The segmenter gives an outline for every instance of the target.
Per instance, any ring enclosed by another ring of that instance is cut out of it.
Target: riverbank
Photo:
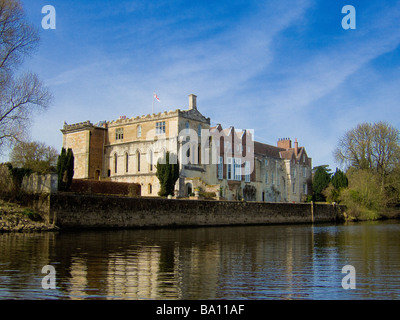
[[[30,208],[18,204],[0,200],[0,232],[35,232],[56,231],[60,228],[51,224],[46,223],[42,216],[38,213],[34,211]]]

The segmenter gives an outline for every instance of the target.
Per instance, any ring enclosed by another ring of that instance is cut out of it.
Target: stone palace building
[[[138,116],[133,118],[121,117],[117,120],[93,124],[89,121],[69,125],[64,122],[63,132],[63,148],[72,148],[75,156],[74,179],[87,179],[108,180],[122,182],[132,182],[141,184],[141,196],[157,196],[160,187],[156,172],[157,161],[164,158],[166,150],[178,157],[180,169],[180,177],[177,181],[175,195],[179,197],[187,197],[200,191],[214,193],[221,198],[231,200],[282,202],[297,202],[304,201],[310,190],[312,171],[312,163],[304,147],[299,147],[296,139],[293,146],[290,138],[279,139],[276,146],[261,143],[253,140],[254,134],[251,130],[236,131],[234,127],[224,128],[219,124],[211,128],[210,121],[197,110],[196,95],[190,94],[188,109]]]

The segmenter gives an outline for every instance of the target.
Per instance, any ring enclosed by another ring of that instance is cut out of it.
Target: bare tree
[[[26,22],[24,10],[19,0],[0,0],[0,151],[2,146],[21,140],[29,123],[29,118],[33,112],[46,108],[51,104],[52,96],[34,73],[26,73],[21,76],[16,77],[15,75],[22,62],[26,56],[30,55],[37,46],[39,41],[38,31]]]
[[[10,155],[10,160],[13,167],[19,167],[29,169],[33,171],[45,174],[50,172],[55,171],[56,166],[59,153],[55,148],[48,146],[45,143],[32,141],[33,142],[19,142],[14,146]]]
[[[373,124],[367,123],[360,124],[355,128],[347,132],[339,141],[334,153],[336,161],[347,167],[352,167],[356,169],[369,169],[374,171],[380,175],[383,180],[393,169],[400,160],[400,131],[386,122],[378,122]]]

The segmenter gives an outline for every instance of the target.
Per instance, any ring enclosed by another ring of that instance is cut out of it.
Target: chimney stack
[[[284,139],[279,139],[277,145],[280,148],[287,149],[285,150],[291,149],[291,142],[290,138],[282,138]]]
[[[196,109],[197,111],[197,102],[196,100],[197,96],[193,94],[190,94],[189,97],[189,110]]]
[[[298,142],[296,137],[295,142],[295,155],[297,158],[298,154]]]

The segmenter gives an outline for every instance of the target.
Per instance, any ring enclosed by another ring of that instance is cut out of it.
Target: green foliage
[[[10,172],[14,182],[18,188],[21,186],[23,179],[25,176],[29,176],[32,172],[32,170],[28,168],[14,168],[11,163],[6,163],[7,166]]]
[[[338,190],[349,187],[348,186],[348,179],[345,173],[342,171],[338,169],[336,169],[336,171],[331,180],[333,187],[337,190]]]
[[[216,195],[215,192],[200,192],[200,196],[206,199],[214,199]]]
[[[362,123],[347,132],[339,141],[334,153],[336,160],[347,167],[348,169],[345,175],[338,170],[332,180],[332,184],[335,189],[339,191],[338,199],[347,206],[347,210],[351,216],[357,219],[376,219],[391,205],[398,205],[400,202],[400,131],[388,123],[383,121],[374,123]],[[329,191],[334,192],[327,189],[325,194],[332,197]]]
[[[1,190],[4,194],[9,196],[14,199],[20,194],[22,182],[24,177],[28,176],[32,173],[32,169],[22,168],[14,168],[11,163],[2,164],[2,171],[1,175],[2,183],[0,183],[1,187]]]
[[[342,170],[336,169],[336,173],[332,176],[331,181],[328,186],[322,192],[323,196],[324,195],[327,202],[335,202],[339,203],[341,202],[340,197],[342,190],[343,190],[348,187],[348,179],[346,175]]]
[[[174,190],[175,184],[179,177],[179,162],[176,157],[176,156],[167,152],[164,158],[158,161],[156,167],[156,175],[160,183],[160,187],[159,196],[163,196],[174,195]]]
[[[323,190],[322,193],[324,195],[326,202],[331,202],[329,203],[335,202],[340,203],[340,198],[339,200],[340,194],[340,190],[336,189],[333,185],[332,183],[329,183],[328,187]]]
[[[352,170],[348,172],[349,178],[349,184],[348,188],[342,190],[340,198],[343,204],[347,207],[347,211],[350,216],[356,219],[365,220],[371,220],[379,218],[381,211],[386,205],[385,197],[381,191],[379,174],[375,173],[367,169],[362,170]]]
[[[58,190],[61,191],[68,191],[72,182],[73,177],[74,173],[74,156],[71,148],[66,149],[62,148],[60,156],[59,155],[57,163],[58,185]]]
[[[314,176],[312,185],[313,191],[313,201],[326,201],[326,197],[323,193],[324,189],[326,189],[331,181],[331,175],[330,170],[328,167],[324,166],[318,166],[316,170]]]

